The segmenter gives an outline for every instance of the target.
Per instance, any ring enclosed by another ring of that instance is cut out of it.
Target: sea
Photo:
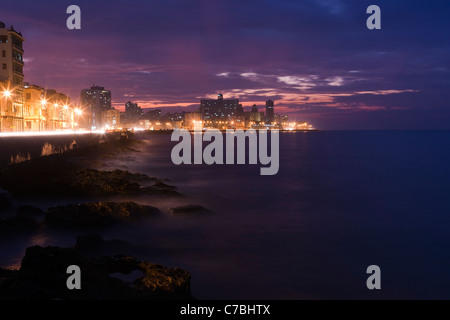
[[[313,131],[309,132],[280,132],[280,155],[279,172],[275,175],[260,175],[260,165],[174,165],[170,157],[174,144],[170,134],[136,134],[141,141],[135,151],[104,160],[103,170],[122,169],[168,179],[166,183],[176,186],[185,198],[159,199],[140,197],[129,199],[139,203],[156,206],[164,213],[162,217],[133,227],[118,226],[99,232],[105,240],[120,239],[137,248],[138,258],[172,267],[180,267],[190,272],[192,293],[198,299],[272,299],[281,300],[316,299],[450,299],[450,131]],[[0,243],[0,267],[18,267],[26,247],[32,245],[74,246],[77,233],[44,230],[28,238],[16,237]],[[199,203],[213,212],[209,215],[171,215],[167,211],[174,206]],[[379,266],[381,289],[368,289],[368,266]],[[68,201],[64,199],[51,202],[43,200],[33,204],[43,208]]]

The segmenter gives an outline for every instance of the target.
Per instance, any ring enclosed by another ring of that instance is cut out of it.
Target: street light
[[[1,93],[3,93],[3,97],[6,98],[10,98],[12,94],[13,93],[9,90],[5,90]]]
[[[5,98],[5,102],[7,99],[11,99],[12,93],[12,91],[8,89],[4,89],[2,92],[3,98]],[[4,131],[3,130],[3,104],[0,104],[0,132]]]

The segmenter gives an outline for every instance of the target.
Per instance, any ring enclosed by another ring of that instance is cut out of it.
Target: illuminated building
[[[24,127],[23,131],[51,131],[69,129],[73,129],[74,125],[74,108],[70,104],[70,100],[66,95],[51,89],[47,90],[37,85],[31,85],[28,83],[24,83],[24,110],[23,115]]]
[[[23,58],[24,51],[22,45],[24,39],[21,33],[16,31],[13,27],[7,28],[3,22],[0,22],[0,132],[23,131],[24,127],[23,110],[23,77],[24,79],[23,68],[24,65]]]
[[[93,129],[100,129],[103,127],[102,122],[103,117],[102,114],[103,111],[111,110],[111,91],[107,90],[103,87],[93,86],[89,89],[85,89],[81,91],[81,103],[86,113],[88,110],[92,117],[86,117],[89,126]]]
[[[199,111],[202,116],[203,120],[220,120],[225,121],[233,119],[240,110],[239,99],[224,99],[222,94],[218,94],[217,100],[209,99],[202,99],[200,105]]]
[[[103,128],[107,130],[111,129],[118,129],[120,126],[120,111],[115,109],[116,108],[112,108],[112,109],[105,111],[102,112],[102,118]]]
[[[274,101],[270,100],[266,101],[266,122],[267,124],[271,124],[274,120]]]
[[[125,111],[126,121],[128,126],[139,126],[143,116],[143,111],[141,107],[139,107],[137,103],[133,103],[129,100],[125,105]]]

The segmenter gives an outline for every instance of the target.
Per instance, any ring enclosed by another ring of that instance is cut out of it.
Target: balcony
[[[22,53],[24,53],[24,49],[23,49],[22,45],[20,45],[13,43],[12,46],[13,48],[21,52]]]

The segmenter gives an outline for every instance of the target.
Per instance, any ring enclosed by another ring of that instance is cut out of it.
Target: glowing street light
[[[68,105],[64,105],[63,108],[66,112],[68,109]]]
[[[82,109],[81,111],[79,108],[76,108],[75,111],[75,112],[79,117],[82,113]]]
[[[8,98],[10,98],[12,94],[13,93],[9,90],[5,90],[1,93],[3,93],[3,97]]]
[[[41,99],[41,105],[45,106],[47,104],[47,100],[43,99]]]

